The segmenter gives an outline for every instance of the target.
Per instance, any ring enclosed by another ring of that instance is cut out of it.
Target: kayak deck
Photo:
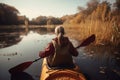
[[[86,79],[82,73],[81,74],[78,66],[77,66],[73,69],[57,69],[53,70],[55,69],[50,69],[48,68],[46,58],[43,60],[42,68],[41,77],[40,75],[40,80],[86,80]]]

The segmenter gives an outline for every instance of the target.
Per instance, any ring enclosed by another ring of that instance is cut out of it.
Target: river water
[[[12,80],[12,77],[14,80],[16,76],[19,77],[21,77],[25,75],[29,77],[27,77],[23,80],[30,80],[26,78],[31,78],[31,76],[33,80],[39,80],[41,70],[42,60],[40,60],[34,63],[29,67],[22,73],[19,73],[24,75],[19,76],[19,74],[13,75],[11,75],[8,71],[8,70],[17,65],[24,62],[31,61],[37,58],[39,58],[39,51],[44,50],[44,49],[47,45],[55,36],[53,33],[42,33],[31,31],[27,32],[29,33],[21,34],[16,34],[18,35],[17,37],[14,35],[14,39],[10,37],[11,38],[7,38],[7,40],[10,39],[12,40],[10,42],[10,40],[6,42],[4,40],[1,45],[2,45],[0,49],[0,80]],[[99,51],[98,49],[90,50],[84,47],[78,49],[79,55],[78,57],[74,57],[75,62],[79,65],[80,68],[82,73],[85,75],[88,80],[120,80],[120,53],[116,51],[112,52],[108,52],[110,51],[109,49],[111,48],[105,48]],[[80,43],[75,40],[71,39],[70,39],[72,42],[74,46],[76,46]],[[3,37],[1,39],[6,40],[5,36],[4,39],[3,38]],[[14,34],[16,33],[12,33]],[[9,37],[8,35],[7,37]],[[114,54],[111,54],[112,53]]]

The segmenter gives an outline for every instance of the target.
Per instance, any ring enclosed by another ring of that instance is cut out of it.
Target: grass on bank
[[[102,45],[109,45],[118,46],[120,43],[120,33],[117,25],[116,25],[111,22],[107,22],[97,21],[99,20],[93,21],[95,22],[88,20],[90,21],[86,21],[84,24],[83,22],[79,24],[64,24],[65,29],[68,36],[76,39],[80,41],[84,40],[84,39],[93,34],[94,34],[96,35],[96,39],[95,44],[97,45],[101,44]]]

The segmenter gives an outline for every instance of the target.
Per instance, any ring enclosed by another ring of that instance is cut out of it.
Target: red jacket
[[[55,50],[52,42],[50,42],[47,47],[47,49],[46,47],[44,51],[40,51],[39,56],[42,58],[46,57],[50,55],[53,55],[55,52]],[[63,47],[64,46],[68,44],[70,44],[70,50],[69,48],[70,54],[72,54],[74,56],[78,56],[78,52],[77,51],[73,46],[72,44],[67,37],[64,37],[64,40],[62,40]],[[58,39],[56,38],[52,40],[56,40],[54,41],[58,42]]]

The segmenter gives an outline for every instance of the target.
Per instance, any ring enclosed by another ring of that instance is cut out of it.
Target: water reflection
[[[84,53],[81,51],[79,51],[81,55],[80,54],[78,59],[76,59],[76,60],[81,68],[81,70],[85,73],[88,78],[88,80],[119,80],[120,78],[120,56],[119,49],[116,50],[116,48],[109,46],[89,46],[85,48],[84,49]]]
[[[8,70],[13,67],[21,63],[28,61],[32,61],[37,58],[39,57],[38,54],[40,50],[43,50],[52,39],[53,38],[56,36],[52,34],[52,36],[50,32],[48,35],[46,31],[46,34],[43,34],[39,29],[38,31],[38,32],[33,32],[35,31],[28,31],[27,35],[22,32],[18,33],[21,35],[19,36],[21,39],[21,41],[16,44],[6,47],[2,48],[0,48],[0,72],[1,70],[0,75],[0,80],[10,80],[10,77],[15,77],[15,75],[10,76],[12,75],[10,74],[9,74]],[[39,77],[41,69],[42,60],[39,61],[33,64],[27,69],[26,68],[25,73],[29,73],[35,80],[39,80]],[[42,34],[39,34],[37,33],[39,32],[40,33]]]
[[[39,29],[37,30],[22,32],[14,33],[19,37],[15,37],[11,43],[13,45],[7,46],[9,47],[0,48],[0,72],[0,80],[13,80],[18,79],[18,77],[26,76],[25,77],[27,78],[24,80],[26,80],[29,78],[33,79],[34,80],[39,80],[41,70],[42,60],[39,61],[33,64],[27,69],[23,72],[15,74],[11,74],[7,71],[11,68],[19,64],[27,61],[31,61],[39,57],[38,56],[39,51],[43,50],[47,45],[55,36],[53,33],[49,33],[44,31],[42,31]],[[76,58],[74,58],[76,63],[80,66],[81,70],[89,80],[119,80],[120,78],[120,53],[119,48],[116,50],[113,49],[115,48],[103,46],[97,46],[93,47],[89,46],[85,48],[84,47],[79,49],[78,48],[79,54],[80,55]],[[78,43],[74,41],[76,40],[71,40],[73,44],[75,44],[74,46],[78,45]],[[20,38],[20,41],[16,43],[14,43],[15,40]],[[20,79],[23,80],[25,79]],[[11,34],[13,34],[12,32]]]
[[[29,74],[25,72],[19,72],[17,73],[11,74],[11,76],[10,80],[34,80],[36,79],[32,79],[34,78]]]
[[[16,44],[21,41],[22,38],[21,38],[19,34],[14,33],[12,34],[1,34],[0,37],[0,48],[2,48],[10,46]]]
[[[26,30],[16,32],[16,31],[11,32],[7,32],[3,31],[5,32],[0,32],[0,48],[3,48],[11,46],[16,44],[22,40],[22,37],[20,36],[26,36],[31,32],[30,29],[26,28],[24,29]],[[32,32],[37,32],[39,34],[43,35],[49,32],[51,32],[52,33],[50,30],[48,31],[46,28],[42,27],[38,29],[34,29],[33,27]]]

